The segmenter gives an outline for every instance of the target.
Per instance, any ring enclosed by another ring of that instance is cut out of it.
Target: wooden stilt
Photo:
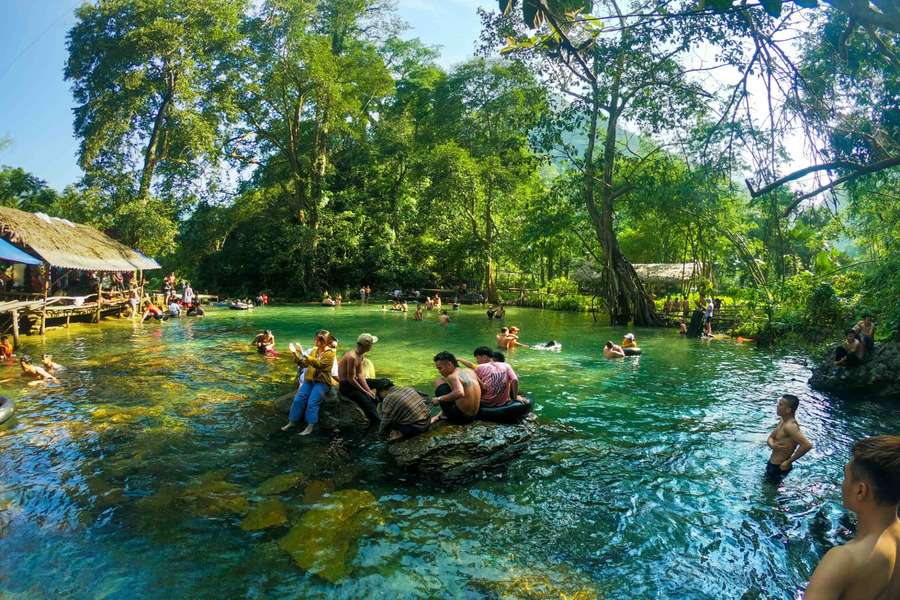
[[[98,273],[97,296],[97,300],[96,311],[94,317],[94,322],[99,323],[101,315],[102,299],[102,275]]]
[[[67,313],[66,316],[66,320],[65,327],[68,328],[70,324],[70,314]]]
[[[44,289],[42,310],[41,317],[40,334],[43,335],[46,330],[46,321],[47,305],[49,294],[51,271],[50,265],[45,263],[44,280]]]
[[[13,343],[14,350],[17,350],[19,346],[19,317],[18,310],[13,309],[11,312],[12,323]]]

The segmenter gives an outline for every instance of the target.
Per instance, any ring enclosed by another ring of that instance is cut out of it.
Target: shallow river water
[[[60,386],[24,388],[14,367],[0,367],[3,392],[17,398],[18,414],[0,428],[0,598],[795,598],[826,548],[847,538],[854,524],[840,509],[840,477],[850,444],[859,436],[900,431],[900,407],[836,399],[809,390],[806,357],[788,352],[769,353],[729,341],[701,342],[681,339],[672,331],[637,330],[642,357],[609,362],[600,357],[601,342],[624,333],[594,324],[588,316],[512,308],[505,322],[521,326],[523,342],[557,339],[564,345],[560,354],[521,350],[509,358],[536,407],[543,432],[510,467],[465,485],[445,488],[412,478],[392,465],[382,443],[367,435],[334,440],[325,433],[306,438],[277,431],[284,420],[269,401],[284,391],[294,372],[286,356],[268,361],[251,352],[248,342],[261,327],[274,330],[280,350],[290,341],[308,343],[317,327],[331,328],[346,350],[359,332],[370,331],[381,338],[371,355],[379,374],[426,391],[436,375],[430,357],[444,348],[470,358],[474,346],[492,343],[496,325],[469,306],[446,327],[369,307],[270,307],[249,312],[213,311],[206,319],[137,324],[124,320],[52,331],[44,338],[25,338],[24,350],[34,355],[49,351],[65,368]],[[815,447],[779,486],[764,483],[762,475],[777,397],[785,391],[802,396],[798,418]],[[296,533],[290,547],[284,539],[297,523],[325,534],[313,542]],[[287,550],[313,556],[319,576],[299,567]],[[246,515],[272,517],[278,525],[258,531],[247,525]],[[342,521],[339,511],[365,516]]]

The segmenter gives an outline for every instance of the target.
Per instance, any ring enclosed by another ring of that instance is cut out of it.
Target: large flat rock
[[[365,414],[355,403],[339,394],[336,389],[331,389],[322,400],[319,412],[319,425],[323,430],[334,431],[366,430],[369,426],[369,421]],[[276,410],[285,414],[289,412],[296,389],[275,399],[274,404]]]
[[[419,436],[389,444],[389,452],[399,466],[443,482],[454,482],[468,479],[490,469],[511,461],[522,452],[536,431],[536,425],[533,419],[527,419],[518,424],[510,425],[478,421],[468,425],[452,425],[444,423]]]
[[[808,382],[811,387],[838,395],[853,396],[863,396],[874,399],[900,400],[900,343],[894,342],[877,343],[872,355],[862,364],[851,368],[835,367],[833,363],[834,355],[833,350],[820,358]]]

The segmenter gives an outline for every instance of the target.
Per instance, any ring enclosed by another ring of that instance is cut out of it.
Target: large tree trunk
[[[493,231],[491,215],[492,205],[490,191],[485,203],[485,252],[486,256],[485,267],[485,288],[488,301],[495,304],[499,299],[496,285],[493,260],[492,256],[493,248]]]
[[[592,92],[592,106],[588,146],[585,155],[585,198],[589,214],[604,255],[604,293],[611,324],[626,324],[632,320],[637,325],[660,326],[664,324],[656,314],[655,307],[633,267],[620,250],[614,231],[613,180],[616,146],[616,128],[619,115],[619,80],[616,76],[610,93],[607,124],[603,158],[603,170],[599,195],[601,206],[597,207],[596,174],[594,162],[595,140],[597,131],[601,101],[596,86]]]

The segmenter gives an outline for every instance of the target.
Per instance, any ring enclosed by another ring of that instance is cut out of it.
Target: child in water
[[[14,357],[14,350],[12,345],[9,340],[8,336],[0,336],[0,361],[8,360]]]
[[[46,353],[42,355],[42,365],[45,370],[49,373],[54,373],[59,371],[64,368],[59,364],[54,362],[51,354],[46,354]]]

